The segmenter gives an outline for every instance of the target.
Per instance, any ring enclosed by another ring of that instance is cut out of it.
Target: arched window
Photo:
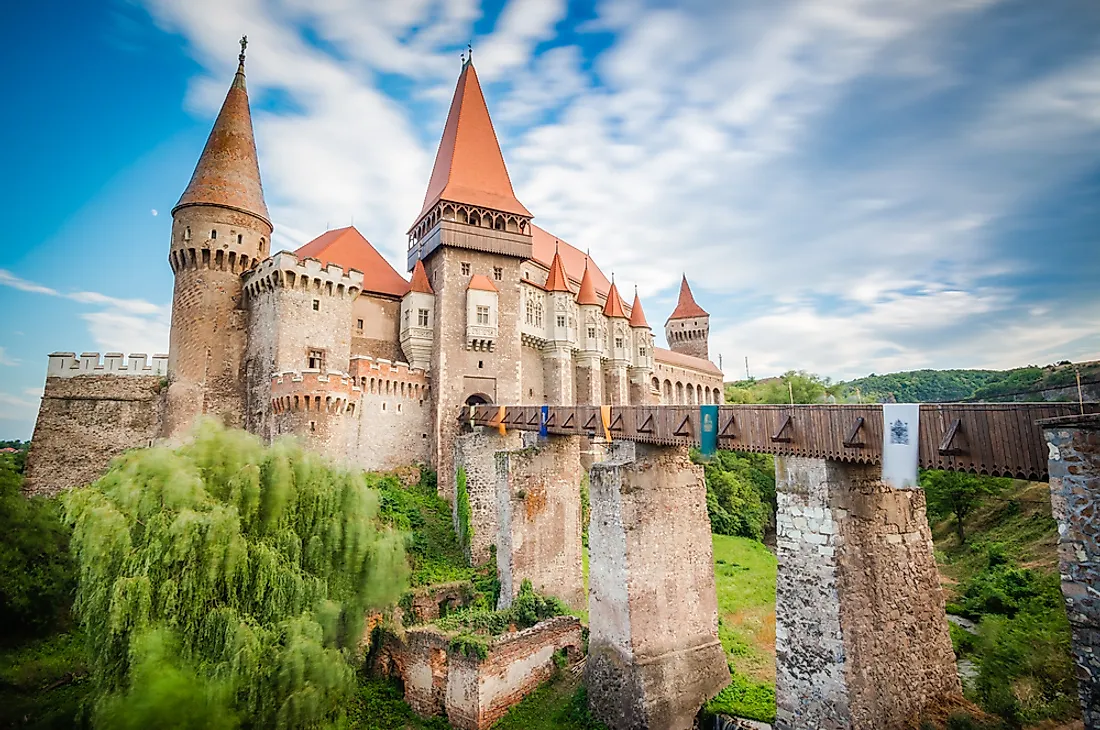
[[[677,381],[675,385],[675,404],[684,404],[684,391],[683,382]]]
[[[706,402],[703,399],[703,393],[701,385],[696,385],[696,398],[695,402],[701,404]]]
[[[663,397],[662,402],[667,405],[672,403],[673,397],[673,391],[671,381],[665,378],[663,385]]]
[[[237,242],[238,244],[242,244],[243,240],[243,236],[242,234],[238,234],[237,237]]]

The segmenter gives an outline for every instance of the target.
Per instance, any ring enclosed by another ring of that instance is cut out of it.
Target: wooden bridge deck
[[[1078,414],[1081,407],[1075,403],[957,403],[920,405],[919,463],[921,467],[1036,480],[1046,480],[1048,450],[1037,421]],[[718,438],[719,448],[742,451],[829,459],[843,462],[878,463],[882,460],[883,416],[880,405],[719,405]],[[695,445],[699,444],[701,410],[696,406],[610,406],[609,429],[611,438],[666,445]],[[509,406],[488,405],[462,408],[458,420],[475,425],[490,426],[529,431],[540,431],[541,405]],[[548,406],[547,431],[551,434],[605,436],[600,406]],[[1085,403],[1085,412],[1100,413],[1100,403]]]

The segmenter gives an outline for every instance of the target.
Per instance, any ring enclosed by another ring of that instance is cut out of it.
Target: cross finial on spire
[[[239,57],[239,62],[242,67],[245,60],[245,54],[246,48],[248,43],[246,35],[243,35],[239,42],[241,49]]]

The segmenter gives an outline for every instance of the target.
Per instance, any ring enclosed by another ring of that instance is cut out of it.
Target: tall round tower
[[[165,437],[181,437],[200,414],[208,413],[235,427],[244,423],[244,357],[246,342],[246,317],[242,299],[242,275],[268,255],[272,227],[263,194],[245,82],[244,65],[246,39],[242,38],[239,66],[190,181],[172,213],[173,221],[169,261],[175,277],[172,311],[168,370],[168,389],[163,428]]]
[[[684,274],[681,285],[677,306],[666,322],[665,329],[667,341],[670,349],[676,352],[709,360],[709,314],[697,304]]]

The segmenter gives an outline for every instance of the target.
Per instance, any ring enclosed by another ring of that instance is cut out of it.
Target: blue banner
[[[548,405],[543,405],[540,409],[539,434],[539,438],[546,438],[548,435],[547,425],[548,415]]]
[[[716,454],[718,441],[718,421],[719,407],[715,405],[700,405],[700,454],[707,459],[711,458]]]

